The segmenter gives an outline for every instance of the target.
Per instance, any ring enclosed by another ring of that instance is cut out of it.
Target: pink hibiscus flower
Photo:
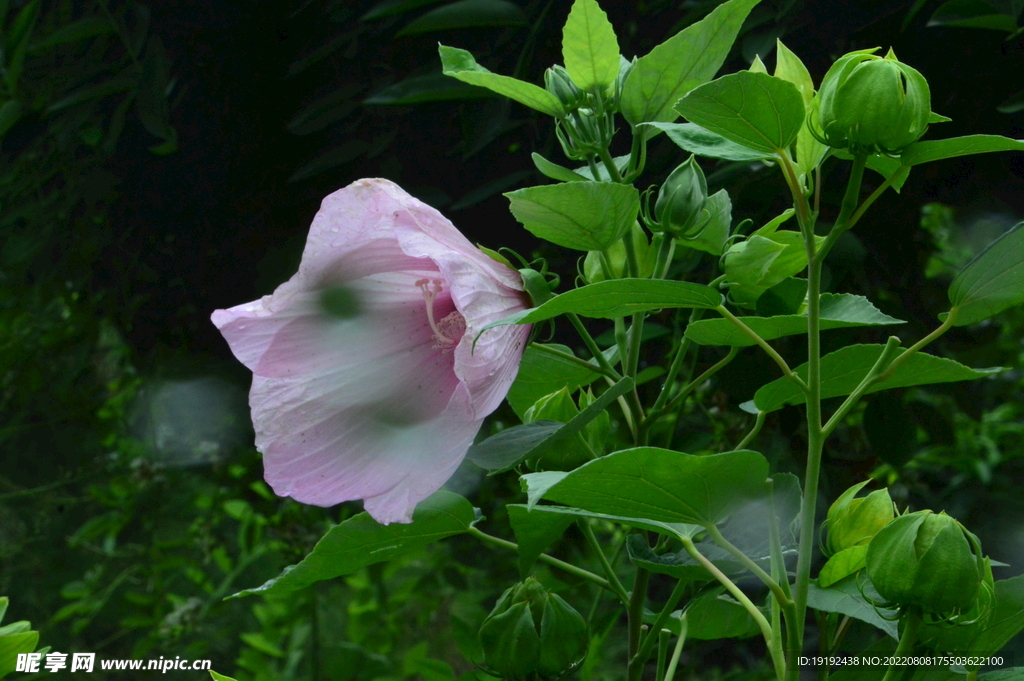
[[[277,494],[324,507],[363,498],[366,510],[380,523],[409,522],[415,505],[441,487],[462,461],[484,418],[499,406],[516,375],[529,331],[527,326],[500,326],[483,333],[473,349],[473,339],[485,325],[528,307],[519,274],[479,251],[440,213],[385,179],[361,179],[325,198],[309,233],[298,272],[268,297],[214,313],[212,319],[239,360],[254,372],[250,400],[257,449],[263,453],[266,479]]]

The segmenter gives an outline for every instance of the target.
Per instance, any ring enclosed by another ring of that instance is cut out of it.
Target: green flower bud
[[[502,678],[511,681],[524,681],[535,678],[546,681],[558,679],[577,668],[585,658],[589,643],[587,624],[580,614],[557,595],[551,593],[533,577],[528,577],[525,581],[505,591],[481,627],[479,634],[484,653],[485,665]]]
[[[919,139],[926,131],[931,113],[930,91],[926,79],[915,69],[899,61],[891,51],[883,58],[862,51],[847,54],[835,62],[824,77],[820,90],[820,106],[818,117],[822,141],[832,147],[846,149],[858,154],[888,153],[895,154]]]
[[[638,223],[634,222],[632,226],[630,235],[637,258],[640,271],[638,278],[651,278],[656,263],[658,247],[650,243],[645,233]],[[628,278],[627,258],[625,246],[621,240],[615,242],[605,250],[611,270],[611,279]],[[589,251],[584,261],[583,270],[584,279],[589,283],[594,283],[606,280],[604,269],[601,264],[601,251]]]
[[[586,101],[585,93],[578,88],[572,81],[565,68],[558,64],[546,69],[544,76],[545,88],[559,99],[567,112],[573,111]]]
[[[848,548],[866,543],[880,530],[895,518],[894,506],[887,489],[878,490],[862,498],[855,498],[856,494],[871,481],[865,481],[849,488],[830,507],[827,517],[827,529],[826,554],[831,555]]]
[[[656,224],[649,225],[652,229],[666,232],[680,238],[693,238],[699,235],[702,224],[702,211],[707,199],[707,186],[705,176],[692,154],[689,159],[676,168],[661,187],[655,206]]]
[[[900,516],[879,531],[869,543],[866,559],[867,572],[878,593],[893,605],[901,608],[913,606],[933,615],[945,616],[969,610],[973,607],[985,574],[985,564],[980,552],[980,543],[957,521],[944,513],[936,514],[927,510]]]

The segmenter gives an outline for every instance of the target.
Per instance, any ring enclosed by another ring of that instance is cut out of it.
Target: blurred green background
[[[501,192],[546,181],[532,168],[531,150],[564,164],[549,119],[440,75],[437,42],[468,49],[490,70],[540,82],[544,68],[558,61],[568,0],[266,0],[260,3],[0,0],[0,593],[13,601],[4,621],[31,619],[43,646],[113,658],[175,656],[212,659],[216,670],[247,680],[450,679],[474,674],[475,630],[502,589],[518,578],[514,558],[458,537],[391,564],[309,589],[286,601],[222,598],[268,579],[303,556],[330,525],[360,510],[357,503],[322,510],[275,497],[263,483],[246,404],[249,377],[208,319],[211,312],[265,295],[294,272],[311,219],[325,195],[361,177],[385,176],[441,210],[475,242],[533,253],[537,246],[511,217]],[[889,484],[901,507],[944,509],[978,533],[992,557],[1010,564],[997,577],[1024,573],[1024,312],[1016,308],[986,323],[952,331],[931,350],[973,366],[1012,367],[987,381],[874,395],[828,447],[825,502],[870,474]],[[764,0],[746,23],[725,71],[745,68],[757,54],[771,66],[777,37],[805,61],[816,80],[846,50],[888,45],[930,80],[934,110],[954,120],[931,129],[930,138],[978,133],[1024,138],[1024,1]],[[915,339],[934,326],[950,277],[981,247],[1024,216],[1024,154],[992,154],[931,164],[915,171],[899,195],[887,193],[829,260],[828,289],[869,295],[884,312],[912,321],[900,335]],[[700,410],[680,420],[677,445],[689,452],[711,451],[735,441],[749,425],[736,407],[774,374],[753,352],[742,354],[700,397]],[[640,55],[720,4],[715,0],[604,2],[626,57]],[[761,165],[721,163],[704,166],[712,189],[728,188],[735,219],[768,220],[784,207],[783,184]],[[710,641],[688,648],[680,678],[699,666],[717,668],[714,678],[758,677],[757,646]],[[799,470],[805,445],[797,409],[772,414],[758,444],[782,469]],[[451,484],[498,522],[517,491],[514,476],[488,478],[466,466]],[[585,679],[616,678],[617,622],[607,620],[605,652],[580,672]],[[658,182],[684,157],[663,136],[652,143],[645,181]],[[544,578],[584,611],[590,594],[569,575],[545,572]],[[878,336],[853,330],[828,335],[825,350]],[[843,168],[827,166],[826,201],[837,202]],[[706,281],[716,264],[707,258],[686,263],[696,281]],[[567,282],[577,266],[562,253],[545,253]],[[778,345],[793,357],[802,351],[797,338]],[[572,535],[561,551],[572,558],[580,543]]]

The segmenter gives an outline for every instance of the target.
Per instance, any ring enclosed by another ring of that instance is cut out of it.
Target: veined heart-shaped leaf
[[[826,294],[821,295],[820,310],[820,324],[822,330],[838,328],[900,324],[905,322],[883,314],[865,297],[849,294]],[[727,318],[701,320],[690,324],[684,334],[694,342],[703,345],[749,346],[756,343]],[[766,341],[785,336],[807,333],[807,315],[781,315],[769,317],[741,317],[741,321]]]
[[[585,180],[525,188],[504,194],[510,201],[510,211],[535,236],[567,248],[584,251],[606,249],[621,238],[633,226],[639,211],[639,193],[634,186]]]
[[[445,491],[438,491],[418,505],[413,514],[413,522],[408,524],[395,523],[388,525],[380,525],[367,513],[361,513],[331,528],[302,561],[286,568],[281,574],[257,588],[243,590],[232,597],[261,593],[279,593],[297,590],[319,581],[349,574],[365,566],[388,560],[444,538],[466,532],[475,520],[475,513],[471,504],[461,496]]]
[[[1016,225],[990,244],[961,271],[951,284],[949,291],[950,302],[958,310],[954,325],[961,326],[971,324],[988,318],[1010,307],[1024,303],[1024,221]]]
[[[624,83],[620,106],[624,117],[632,126],[642,122],[659,121],[670,122],[678,118],[673,106],[678,99],[694,88],[710,80],[722,66],[746,17],[759,0],[730,0],[715,8],[707,17],[686,28],[656,47],[648,54],[638,60]]]
[[[867,393],[893,388],[977,379],[1001,372],[1003,368],[972,369],[953,360],[917,352],[884,381],[878,382],[868,389]],[[885,346],[878,344],[863,344],[848,346],[821,358],[821,395],[823,399],[851,394],[875,363]],[[794,382],[786,378],[780,378],[764,386],[757,391],[753,401],[757,409],[766,412],[777,410],[785,406],[805,403],[805,395]],[[793,369],[802,379],[807,380],[807,363]],[[897,358],[907,350],[900,348],[896,354]]]
[[[933,140],[917,142],[906,148],[901,155],[901,161],[903,165],[911,166],[934,161],[968,155],[1015,150],[1024,152],[1024,140],[1018,140],[996,135],[971,135],[941,140]]]
[[[719,78],[692,90],[675,105],[676,111],[692,122],[744,147],[769,154],[779,154],[793,143],[804,123],[805,109],[802,96],[796,86],[786,80],[765,74],[742,71]]]
[[[759,453],[747,450],[700,456],[652,447],[638,447],[617,452],[590,462],[568,473],[548,472],[523,476],[531,507],[542,498],[598,513],[671,523],[682,523],[708,526],[719,522],[746,500],[763,494],[768,473],[767,460]]]
[[[616,279],[591,284],[556,296],[536,308],[521,311],[484,327],[481,333],[494,326],[540,322],[565,313],[575,313],[586,317],[611,319],[649,310],[669,308],[695,308],[712,309],[722,304],[722,294],[710,287],[694,283],[666,280],[628,279]]]
[[[471,53],[465,50],[439,45],[439,50],[444,74],[469,84],[486,88],[496,93],[510,98],[528,107],[554,117],[561,117],[565,113],[561,103],[555,95],[536,85],[510,77],[493,73],[477,63]]]

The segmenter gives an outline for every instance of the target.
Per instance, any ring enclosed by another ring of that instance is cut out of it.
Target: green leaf
[[[528,492],[529,503],[532,507],[541,498],[599,513],[674,523],[696,524],[706,526],[719,522],[750,498],[763,494],[768,473],[768,463],[760,453],[747,450],[700,456],[652,447],[638,447],[617,452],[590,462],[568,473],[542,473],[523,476]]]
[[[426,102],[481,99],[492,98],[493,94],[487,89],[455,81],[446,74],[438,72],[419,76],[410,77],[381,89],[363,101],[364,105],[406,105]]]
[[[677,552],[667,552],[660,555],[654,553],[643,534],[632,534],[627,537],[627,550],[630,560],[635,566],[655,573],[668,575],[677,579],[689,581],[712,581],[716,578],[682,548]],[[724,549],[711,542],[700,542],[695,545],[700,553],[726,574],[735,574],[746,569]],[[535,510],[546,508],[538,505]]]
[[[538,505],[534,506],[509,504],[508,508],[519,506],[528,510],[530,514],[552,514],[577,518],[587,518],[618,523],[639,529],[647,530],[671,537],[691,539],[704,531],[703,527],[691,524],[657,522],[647,519],[612,515],[587,511],[582,509],[551,505]],[[525,489],[531,487],[530,481],[520,479]],[[547,472],[538,474],[530,474],[538,477],[547,475]],[[563,473],[555,472],[553,477],[558,478]]]
[[[231,598],[259,593],[282,593],[298,590],[317,582],[352,573],[368,565],[386,561],[447,537],[466,532],[475,520],[475,512],[470,503],[461,496],[445,491],[439,491],[418,505],[409,524],[394,523],[389,525],[380,525],[367,513],[361,513],[331,528],[300,563],[288,567],[277,577],[256,588],[248,589],[234,594]]]
[[[952,282],[949,289],[949,300],[957,312],[954,324],[958,326],[969,325],[988,318],[1010,307],[1024,303],[1024,221],[1017,224],[990,244],[969,263],[963,269]]]
[[[9,598],[5,596],[0,598],[0,622],[2,622],[7,610],[9,603]]]
[[[591,404],[566,423],[542,420],[516,426],[502,431],[478,444],[470,447],[467,458],[493,474],[511,469],[524,460],[536,457],[564,439],[582,431],[587,424],[598,416],[618,398],[633,388],[633,379],[625,377],[607,390]]]
[[[851,294],[832,294],[826,293],[821,295],[820,310],[822,330],[838,328],[900,324],[904,322],[884,314],[874,307],[867,298]],[[703,345],[723,345],[745,347],[756,343],[727,318],[701,320],[691,323],[684,334],[694,342]],[[803,314],[766,317],[742,317],[741,321],[765,340],[770,340],[785,336],[807,334],[807,316]]]
[[[574,353],[566,346],[553,344],[547,345],[531,344],[524,354],[517,376],[510,389],[507,398],[515,413],[522,419],[528,409],[540,398],[564,387],[573,392],[580,387],[588,385],[598,378],[599,374],[577,364],[546,352],[542,348],[547,347],[569,355]]]
[[[1018,140],[996,135],[983,135],[979,134],[941,140],[923,141],[912,144],[903,151],[900,160],[903,165],[912,166],[944,159],[983,153],[1007,151],[1024,151],[1024,140]]]
[[[686,609],[687,619],[687,638],[699,640],[715,640],[727,638],[744,638],[757,634],[759,630],[758,626],[744,606],[729,596],[713,592],[692,600]]]
[[[27,653],[35,651],[39,636],[39,631],[29,631],[22,633],[0,636],[0,679],[7,674],[15,671],[17,666],[17,656],[21,653]]]
[[[756,302],[766,291],[803,270],[808,263],[802,235],[794,231],[776,231],[777,221],[781,218],[789,218],[793,213],[788,210],[778,218],[752,234],[748,239],[730,247],[725,256],[724,269],[729,286],[729,298],[740,306],[751,308],[756,307]],[[815,237],[819,244],[823,237]]]
[[[639,193],[634,186],[591,181],[584,181],[525,188],[504,194],[510,201],[510,209],[517,220],[536,236],[561,246],[582,251],[603,250],[622,238],[636,220],[639,209]]]
[[[231,677],[221,674],[211,670],[210,673],[213,681],[237,681]]]
[[[409,23],[398,32],[396,36],[414,35],[428,32],[469,28],[500,26],[525,26],[529,23],[520,8],[507,0],[460,0],[430,11]]]
[[[735,143],[718,134],[705,129],[693,123],[675,123],[654,122],[638,124],[638,129],[645,129],[650,128],[665,132],[670,140],[686,151],[704,157],[735,161],[753,161],[772,157],[772,154],[753,150]]]
[[[607,168],[604,163],[596,163],[597,173],[596,177],[590,166],[583,166],[572,171],[581,176],[585,179],[606,182],[611,182],[612,180]],[[617,169],[621,175],[624,175],[630,160],[630,155],[626,155],[613,157],[613,164]]]
[[[512,324],[536,323],[570,312],[592,318],[612,319],[635,313],[668,308],[692,308],[713,309],[722,303],[722,295],[713,288],[693,283],[667,280],[627,279],[618,279],[594,283],[556,296],[540,306],[519,312],[485,326],[481,333],[491,327]]]
[[[537,169],[545,176],[563,182],[575,182],[588,179],[568,168],[563,167],[548,160],[536,152],[532,152],[531,157]]]
[[[972,369],[953,360],[917,352],[885,380],[874,384],[867,390],[866,394],[893,388],[968,380],[980,378],[1001,372],[1004,368]],[[862,344],[848,346],[824,356],[821,361],[821,399],[851,394],[877,360],[885,345],[870,345]],[[755,395],[754,402],[758,409],[767,412],[778,410],[784,406],[805,403],[805,395],[795,383],[784,377],[761,387]],[[807,365],[805,362],[794,370],[802,379],[807,380]],[[896,354],[897,358],[907,351],[901,347]]]
[[[1014,15],[1003,13],[990,3],[983,0],[949,0],[935,10],[928,22],[928,26],[947,26],[996,30],[1012,33],[1018,28]]]
[[[763,74],[741,71],[712,81],[691,91],[675,105],[675,109],[687,119],[742,146],[770,154],[779,154],[792,144],[804,123],[805,109],[800,92],[795,85],[779,78]]]
[[[808,284],[806,279],[791,277],[785,279],[764,292],[758,299],[756,305],[756,314],[761,317],[767,317],[799,314],[805,309]]]
[[[563,30],[562,52],[566,70],[575,85],[584,91],[599,87],[604,88],[614,83],[618,75],[620,63],[619,49],[614,30],[605,13],[595,0],[574,0]]]
[[[698,233],[695,237],[677,240],[677,244],[709,253],[719,257],[724,251],[730,235],[732,218],[732,206],[731,199],[726,190],[722,189],[707,198],[703,208],[707,215],[697,227]]]
[[[1024,667],[1011,667],[1013,668],[998,669],[978,676],[979,681],[1024,681]],[[958,681],[962,676],[958,675],[953,681]],[[931,681],[930,679],[925,681]]]
[[[713,78],[724,62],[747,15],[760,0],[731,0],[718,6],[707,17],[676,34],[638,60],[625,81],[620,101],[620,108],[625,119],[634,126],[642,122],[671,122],[678,117],[672,106],[686,93]]]
[[[520,575],[524,577],[528,576],[537,558],[553,543],[560,538],[566,529],[575,522],[576,517],[569,514],[545,512],[544,507],[537,507],[531,511],[524,505],[510,504],[506,507],[518,547]]]
[[[360,17],[360,21],[367,21],[386,17],[404,13],[440,2],[442,0],[384,0],[372,8]]]
[[[853,546],[840,551],[831,557],[821,569],[817,581],[822,588],[826,588],[853,574],[866,567],[867,543]]]
[[[805,106],[809,106],[815,93],[812,79],[808,70],[800,58],[777,39],[776,42],[777,58],[775,70],[773,75],[794,84],[800,93]]]
[[[30,53],[36,53],[63,44],[75,42],[108,33],[116,32],[113,24],[105,18],[100,16],[87,16],[77,21],[61,26],[45,37],[30,46]]]
[[[495,74],[478,64],[468,51],[439,44],[439,52],[442,62],[443,73],[468,84],[483,87],[514,100],[526,106],[554,117],[561,117],[565,113],[561,103],[555,95],[540,87],[511,77]]]
[[[809,585],[807,601],[808,607],[821,611],[840,613],[875,626],[893,638],[898,639],[897,621],[895,611],[875,608],[865,597],[869,597],[878,603],[882,600],[868,579],[854,575],[824,589],[812,581]]]

